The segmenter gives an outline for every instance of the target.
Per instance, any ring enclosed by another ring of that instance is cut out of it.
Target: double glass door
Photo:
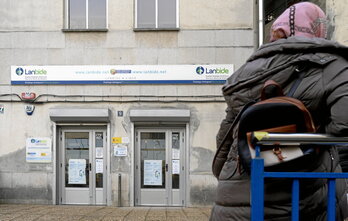
[[[104,161],[106,157],[106,131],[101,129],[91,130],[71,130],[67,129],[59,131],[61,135],[60,156],[60,173],[61,186],[60,190],[61,200],[61,204],[77,204],[98,205],[106,204],[106,190],[105,192],[106,177],[104,173],[106,169],[106,162]]]
[[[171,129],[163,130],[149,130],[144,129],[136,131],[136,143],[135,175],[136,179],[135,192],[135,203],[139,206],[184,206],[184,188],[185,184],[184,177],[185,162],[184,137],[184,130],[175,130]]]

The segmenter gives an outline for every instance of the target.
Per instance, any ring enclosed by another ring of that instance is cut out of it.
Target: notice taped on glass
[[[85,171],[86,165],[86,160],[84,159],[69,159],[68,181],[69,184],[86,184],[86,175]]]
[[[144,185],[148,185],[161,186],[162,184],[162,160],[144,160]]]

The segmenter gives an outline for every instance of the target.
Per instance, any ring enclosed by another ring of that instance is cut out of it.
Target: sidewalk
[[[165,207],[122,207],[90,206],[53,205],[41,205],[19,204],[0,204],[0,220],[3,221],[68,221],[116,221],[160,221],[164,220],[169,221],[208,221],[211,209],[203,207],[197,208]]]

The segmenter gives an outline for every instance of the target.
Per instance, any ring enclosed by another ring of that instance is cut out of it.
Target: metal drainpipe
[[[264,32],[264,23],[263,19],[264,15],[264,7],[263,0],[258,0],[258,31],[259,29],[258,36],[258,47],[259,47],[263,44]]]
[[[122,206],[121,201],[121,191],[122,193],[121,188],[121,174],[118,174],[118,206],[121,207]]]

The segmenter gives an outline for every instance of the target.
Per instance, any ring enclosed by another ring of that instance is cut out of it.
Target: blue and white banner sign
[[[11,84],[223,84],[228,77],[233,73],[233,64],[212,64],[210,65],[133,65],[81,66],[11,66]]]

